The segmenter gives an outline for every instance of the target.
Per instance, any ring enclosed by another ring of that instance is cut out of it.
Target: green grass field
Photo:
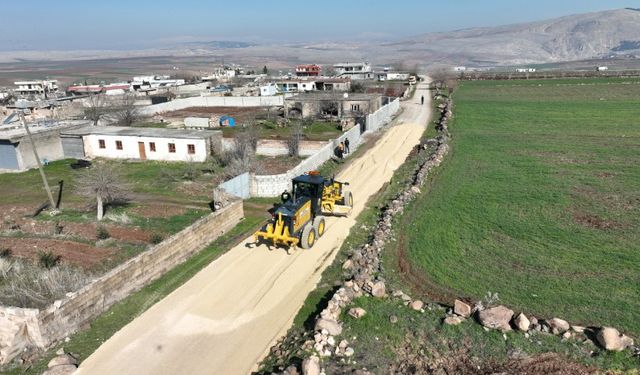
[[[504,304],[544,318],[558,316],[576,324],[610,325],[640,337],[640,283],[640,80],[593,79],[587,80],[511,81],[464,82],[454,95],[456,105],[450,130],[453,136],[451,152],[431,180],[428,191],[409,207],[400,224],[404,229],[401,243],[417,277],[428,281],[421,290],[433,297],[449,301],[456,296],[465,296],[478,300],[489,291],[498,293]]]

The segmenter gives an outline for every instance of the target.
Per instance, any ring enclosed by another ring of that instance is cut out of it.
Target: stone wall
[[[44,310],[0,307],[0,364],[6,363],[12,359],[26,347],[48,348],[73,333],[81,329],[117,302],[142,288],[188,258],[231,229],[244,217],[242,201],[237,199],[225,207],[199,220],[192,225],[143,253],[112,270],[79,290],[68,294],[64,299],[56,301]]]

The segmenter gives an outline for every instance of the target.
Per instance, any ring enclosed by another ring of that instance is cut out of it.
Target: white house
[[[87,126],[79,129],[61,132],[62,144],[66,157],[73,157],[125,159],[196,162],[204,162],[212,153],[214,149],[220,149],[222,141],[222,131],[198,130],[154,128],[119,127],[108,126],[102,127]]]
[[[607,71],[608,69],[608,67],[606,66],[599,66],[598,68],[597,66],[597,71],[603,72],[601,71]]]
[[[363,62],[361,63],[341,63],[333,65],[334,71],[336,76],[341,77],[349,77],[355,80],[374,79],[374,74],[371,65],[367,62]]]
[[[35,81],[22,81],[14,82],[15,85],[18,86],[15,90],[18,94],[23,95],[42,95],[46,93],[54,93],[58,92],[58,87],[57,80],[39,80]]]
[[[521,73],[531,73],[536,72],[536,69],[534,68],[518,68],[517,67],[516,72]]]
[[[463,72],[467,70],[468,69],[464,66],[457,66],[453,68],[453,71],[458,72]]]

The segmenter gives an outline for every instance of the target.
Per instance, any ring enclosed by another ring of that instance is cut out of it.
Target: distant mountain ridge
[[[430,55],[441,61],[456,63],[469,63],[505,65],[581,60],[624,54],[640,54],[640,10],[632,8],[621,9],[567,16],[549,20],[493,27],[474,28],[442,33],[428,33],[394,43],[387,44],[386,47]]]

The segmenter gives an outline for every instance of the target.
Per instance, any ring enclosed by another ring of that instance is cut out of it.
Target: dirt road
[[[327,218],[327,233],[308,251],[299,250],[288,256],[284,250],[269,251],[266,246],[253,247],[251,237],[205,268],[189,281],[118,332],[80,365],[79,375],[110,374],[246,374],[255,369],[258,362],[266,355],[271,344],[287,331],[307,295],[319,281],[322,271],[330,264],[355,221],[357,214],[364,208],[369,197],[379,190],[405,160],[412,148],[418,143],[428,121],[430,106],[425,83],[419,85],[413,100],[402,105],[404,110],[395,123],[366,154],[355,160],[338,176],[340,180],[349,181],[355,199],[354,212],[349,218]],[[419,105],[423,94],[427,103]]]

